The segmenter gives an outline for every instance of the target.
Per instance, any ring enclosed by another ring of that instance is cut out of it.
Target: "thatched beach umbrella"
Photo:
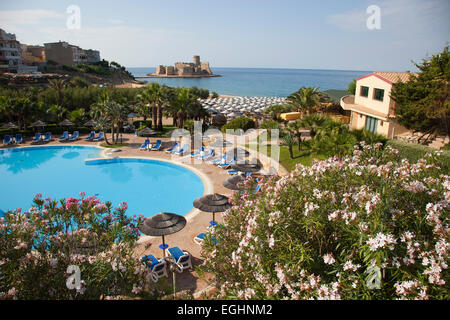
[[[223,148],[234,145],[226,140],[218,139],[217,140],[209,145],[212,147],[218,147]]]
[[[239,190],[239,186],[238,185],[239,183],[243,183],[245,180],[245,178],[240,175],[235,175],[233,176],[232,176],[223,181],[223,186],[231,190]]]
[[[251,173],[259,171],[262,169],[262,165],[257,161],[248,161],[250,162],[240,163],[239,163],[231,165],[231,168],[238,171],[244,172],[246,173],[251,172]]]
[[[227,210],[232,207],[228,197],[224,195],[215,193],[216,194],[209,194],[202,197],[196,199],[193,203],[194,207],[202,211],[207,212],[213,212],[213,220],[209,223],[212,225],[216,225],[215,218],[215,212],[223,212]]]
[[[57,124],[60,126],[66,126],[68,127],[76,125],[71,121],[67,119],[64,120]]]
[[[156,134],[157,132],[147,127],[138,132],[139,136],[150,136]]]
[[[1,127],[0,129],[17,129],[18,127],[18,126],[11,122],[10,122],[6,124]]]
[[[231,150],[226,153],[228,158],[233,158],[234,156],[237,160],[241,160],[249,156],[250,154],[250,152],[245,149],[237,147]]]
[[[165,256],[165,250],[169,247],[165,242],[164,236],[175,233],[181,230],[185,227],[187,221],[183,216],[172,213],[165,213],[163,212],[153,216],[145,220],[139,227],[139,229],[143,234],[151,236],[162,236],[162,243],[159,247],[163,250],[164,258]]]
[[[96,126],[97,122],[93,119],[90,120],[83,125],[87,127],[92,127]]]
[[[11,129],[13,130],[12,133],[14,134],[14,129],[17,129],[18,127],[17,125],[11,122],[10,122],[6,124],[1,127],[0,129]]]
[[[43,127],[47,126],[47,124],[40,120],[37,121],[31,124],[32,127]]]

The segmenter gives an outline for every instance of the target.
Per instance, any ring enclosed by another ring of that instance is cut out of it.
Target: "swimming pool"
[[[204,186],[200,177],[190,170],[181,166],[162,161],[142,159],[105,159],[90,161],[84,161],[87,159],[98,158],[102,149],[94,147],[70,146],[46,146],[25,148],[0,150],[0,211],[6,211],[16,209],[28,210],[32,204],[32,200],[37,193],[41,193],[44,198],[61,199],[69,197],[79,198],[79,192],[85,192],[86,196],[96,195],[102,202],[111,201],[115,208],[124,200],[128,203],[127,215],[141,214],[148,217],[161,212],[171,212],[183,215],[192,210],[194,199],[203,195],[204,191]]]

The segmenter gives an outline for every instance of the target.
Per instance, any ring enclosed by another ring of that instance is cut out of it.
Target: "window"
[[[366,116],[366,122],[365,129],[373,133],[377,133],[377,126],[378,120],[375,118],[368,116]]]
[[[384,97],[384,91],[383,89],[379,89],[375,88],[374,91],[374,99],[379,101],[383,101]]]
[[[364,97],[368,97],[369,91],[369,87],[363,86],[361,86],[360,92],[360,96]]]

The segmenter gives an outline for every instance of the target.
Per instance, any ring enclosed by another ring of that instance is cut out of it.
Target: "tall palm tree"
[[[315,87],[316,88],[308,87],[302,87],[297,91],[288,96],[287,99],[298,111],[304,114],[308,114],[314,107],[320,104],[320,99],[319,88]]]
[[[152,114],[153,128],[158,131],[158,114],[162,114],[162,110],[160,111],[157,109],[162,108],[162,104],[164,103],[164,97],[162,92],[161,87],[158,83],[151,83],[151,85],[144,88],[141,93],[141,96],[144,101],[151,105],[152,109]],[[162,117],[161,119],[161,131],[162,129]]]
[[[287,131],[289,132],[282,137],[283,145],[287,146],[288,148],[290,159],[293,159],[293,147],[296,143],[296,140],[294,135],[289,131]]]
[[[178,128],[184,128],[184,122],[187,116],[191,111],[192,107],[197,101],[196,97],[190,94],[188,88],[176,88],[176,95],[174,99],[171,103],[169,108],[172,115],[176,115],[177,119],[177,124]]]
[[[91,111],[91,115],[98,121],[102,119],[102,123],[105,125],[109,125],[111,129],[112,143],[114,144],[118,142],[119,132],[120,125],[127,119],[127,109],[124,105],[120,104],[115,101],[111,100],[107,94],[105,94],[100,96],[100,98],[98,102],[92,106]],[[105,138],[106,142],[109,143]]]
[[[62,105],[63,99],[63,90],[67,85],[67,83],[62,79],[53,79],[49,80],[49,87],[53,89],[57,92],[58,98],[58,104],[61,105]]]

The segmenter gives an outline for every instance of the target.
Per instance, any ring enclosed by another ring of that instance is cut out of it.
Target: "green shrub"
[[[391,146],[399,151],[400,157],[408,159],[408,161],[413,162],[417,161],[428,153],[432,153],[436,151],[436,149],[427,146],[416,144],[407,143],[402,141],[396,140],[388,140],[387,145]],[[443,169],[450,170],[450,152],[446,150],[441,150],[442,154],[443,164]]]
[[[388,140],[385,136],[379,134],[375,134],[371,132],[364,129],[360,129],[358,130],[352,130],[351,132],[356,138],[358,142],[363,141],[364,141],[368,144],[371,144],[382,143],[384,146]]]
[[[222,127],[222,132],[226,132],[227,129],[231,129],[235,130],[240,129],[246,131],[250,129],[255,128],[256,125],[254,120],[246,117],[237,117],[223,126]]]

